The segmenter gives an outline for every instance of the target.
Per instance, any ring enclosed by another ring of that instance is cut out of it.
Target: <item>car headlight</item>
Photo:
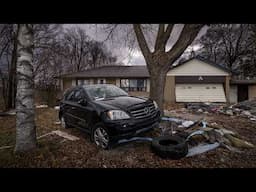
[[[126,112],[119,110],[111,110],[107,112],[107,116],[112,120],[118,120],[125,119],[129,119],[130,117]]]
[[[158,109],[158,105],[155,100],[154,102],[153,100],[153,103],[155,107],[155,109]]]

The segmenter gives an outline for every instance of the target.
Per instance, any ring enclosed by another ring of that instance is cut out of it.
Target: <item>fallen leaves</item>
[[[198,168],[235,167],[256,167],[256,149],[252,148],[248,149],[242,148],[240,153],[231,151],[228,149],[220,147],[212,151],[199,155],[178,160],[164,160],[150,151],[150,143],[131,143],[123,145],[108,151],[98,149],[90,140],[90,136],[76,129],[63,130],[59,125],[54,124],[58,119],[56,111],[52,108],[40,108],[35,111],[37,111],[37,131],[39,136],[57,130],[61,130],[80,139],[75,141],[70,141],[57,135],[49,135],[44,137],[39,140],[38,149],[32,153],[24,155],[15,155],[12,148],[6,149],[0,151],[0,167],[42,167],[49,168],[53,167],[70,168],[138,168],[175,168],[179,167],[188,168],[200,167]],[[256,134],[254,124],[248,119],[237,117],[232,119],[228,116],[220,114],[207,114],[206,117],[209,125],[215,125],[233,132],[241,136],[241,138],[255,145],[255,140]],[[1,146],[11,145],[15,144],[15,117],[11,116],[7,116],[0,119],[0,130]],[[199,116],[191,113],[186,114],[182,108],[180,115],[185,116],[198,118]],[[146,134],[146,136],[159,136],[159,131],[155,130]]]

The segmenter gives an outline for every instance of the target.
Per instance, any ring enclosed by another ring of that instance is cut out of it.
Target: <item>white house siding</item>
[[[147,88],[146,92],[150,92],[150,79],[147,79]]]
[[[238,101],[238,96],[237,93],[238,95],[237,89],[237,85],[230,85],[230,103],[237,103]]]
[[[74,79],[72,79],[72,86],[76,86],[76,80]]]
[[[192,59],[194,60],[191,60],[186,63],[171,70],[167,73],[167,76],[227,76],[230,74],[220,69],[209,64],[196,59]]]
[[[116,86],[120,87],[120,78],[116,78]]]

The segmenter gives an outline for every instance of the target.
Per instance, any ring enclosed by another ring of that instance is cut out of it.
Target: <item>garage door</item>
[[[222,84],[176,84],[176,92],[175,90],[176,98],[176,102],[226,102],[226,99],[224,89]]]

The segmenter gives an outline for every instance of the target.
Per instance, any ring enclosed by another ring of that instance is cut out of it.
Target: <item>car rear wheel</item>
[[[95,144],[99,147],[103,149],[109,149],[110,145],[110,138],[107,130],[100,124],[98,124],[93,130],[92,135],[92,139]]]

